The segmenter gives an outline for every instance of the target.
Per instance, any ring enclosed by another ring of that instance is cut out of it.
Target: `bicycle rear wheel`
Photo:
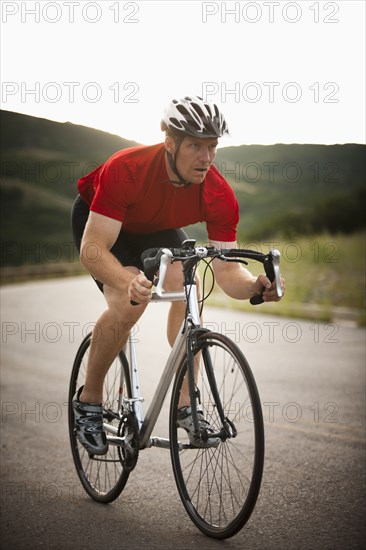
[[[187,357],[184,358],[178,370],[172,392],[170,418],[171,457],[176,484],[185,509],[193,522],[202,532],[213,538],[222,539],[230,537],[237,533],[247,522],[254,508],[260,489],[264,459],[264,436],[263,419],[259,395],[252,372],[242,352],[231,340],[221,334],[205,332],[196,341],[195,354],[199,353],[200,363],[197,383],[204,415],[215,431],[219,432],[222,426],[207,375],[205,362],[211,361],[218,390],[225,415],[234,425],[238,435],[220,442],[217,447],[203,448],[190,447],[186,431],[177,429],[177,412],[182,383],[187,371]]]
[[[72,454],[77,472],[83,487],[89,496],[98,502],[107,503],[112,501],[118,497],[126,484],[130,472],[124,469],[121,459],[121,452],[119,448],[110,444],[106,455],[92,457],[77,439],[74,427],[74,415],[72,405],[72,400],[78,388],[84,384],[91,337],[89,333],[82,342],[76,355],[70,381],[68,406],[69,426],[69,432]],[[123,352],[121,352],[109,369],[104,382],[103,397],[104,421],[118,429],[120,418],[120,405],[122,397],[131,397],[131,388],[128,362]]]

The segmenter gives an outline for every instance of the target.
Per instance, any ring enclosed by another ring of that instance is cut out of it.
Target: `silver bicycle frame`
[[[152,301],[185,301],[188,296],[188,315],[185,317],[172,349],[145,418],[142,409],[143,398],[141,397],[136,355],[133,341],[130,337],[124,351],[129,360],[132,394],[131,398],[119,397],[119,410],[125,409],[134,411],[136,415],[140,432],[140,449],[153,446],[170,448],[170,442],[167,438],[151,437],[151,434],[161,410],[168,391],[177,369],[186,353],[186,346],[187,336],[192,327],[201,327],[197,295],[196,284],[185,284],[184,292],[165,292],[163,286],[165,275],[173,254],[169,249],[164,249],[160,260],[159,273],[159,282],[152,297]],[[110,444],[122,446],[126,445],[125,437],[118,436],[118,429],[108,423],[103,423],[104,429],[108,434],[108,440]],[[272,250],[272,262],[276,283],[278,297],[283,296],[280,282],[280,272],[279,268],[280,254],[278,250]],[[202,258],[207,257],[207,247],[195,247],[195,253]],[[123,372],[121,368],[121,387],[123,382]]]
[[[152,432],[177,369],[183,359],[186,349],[186,337],[191,325],[200,326],[200,319],[196,284],[186,285],[186,292],[166,292],[162,289],[167,266],[170,260],[170,253],[168,249],[161,259],[159,274],[159,283],[152,297],[152,301],[159,302],[185,301],[188,295],[189,309],[189,315],[183,322],[174,343],[152,400],[145,417],[142,410],[142,399],[140,389],[138,370],[135,349],[133,339],[130,337],[124,351],[129,360],[132,392],[131,399],[125,399],[126,403],[133,404],[140,429],[140,449],[153,446],[169,448],[169,440],[165,438],[151,437]],[[104,423],[104,430],[114,435],[108,437],[111,444],[123,445],[124,437],[117,437],[117,429],[107,423]]]

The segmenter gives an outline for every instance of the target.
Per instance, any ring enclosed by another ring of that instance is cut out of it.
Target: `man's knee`
[[[181,262],[177,262],[170,265],[167,271],[166,277],[163,285],[165,290],[170,292],[175,291],[181,291],[183,288],[184,277],[183,274]],[[195,275],[195,280],[197,285],[197,289],[201,288],[200,287],[200,278],[198,272]]]
[[[111,315],[117,323],[132,327],[138,320],[146,309],[147,304],[132,305],[127,294],[105,285],[104,290],[104,295]]]

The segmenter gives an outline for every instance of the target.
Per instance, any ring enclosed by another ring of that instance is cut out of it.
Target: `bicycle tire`
[[[130,472],[123,468],[119,447],[110,444],[106,455],[98,456],[90,456],[85,448],[81,445],[76,436],[74,425],[74,416],[72,404],[72,400],[78,388],[84,384],[88,353],[92,334],[88,334],[81,343],[75,358],[70,380],[68,406],[69,433],[72,455],[78,476],[85,491],[93,500],[103,503],[109,503],[116,499],[125,487]],[[131,387],[128,361],[122,351],[107,373],[104,383],[104,397],[103,402],[104,416],[109,416],[109,420],[117,429],[120,419],[120,412],[118,403],[121,393],[131,398]],[[111,416],[116,416],[112,420]]]
[[[245,357],[237,345],[225,336],[218,333],[205,332],[197,338],[194,354],[201,353],[197,387],[200,392],[201,407],[208,421],[217,433],[222,426],[207,378],[204,355],[209,353],[213,367],[216,381],[225,416],[234,423],[237,433],[236,437],[221,441],[217,447],[203,448],[189,446],[188,435],[177,427],[177,416],[179,397],[182,385],[187,369],[187,357],[183,359],[178,369],[172,391],[170,413],[170,447],[173,470],[178,491],[183,504],[193,523],[206,535],[218,539],[224,539],[233,536],[246,524],[254,509],[260,489],[264,462],[264,436],[263,417],[259,395],[252,371]],[[179,451],[180,444],[187,446]]]

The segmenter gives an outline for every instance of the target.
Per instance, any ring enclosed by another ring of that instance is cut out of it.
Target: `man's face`
[[[190,137],[185,137],[180,146],[176,160],[176,165],[179,172],[186,181],[190,181],[194,184],[201,184],[204,180],[209,169],[215,157],[218,140],[217,138],[208,138],[202,139]]]

